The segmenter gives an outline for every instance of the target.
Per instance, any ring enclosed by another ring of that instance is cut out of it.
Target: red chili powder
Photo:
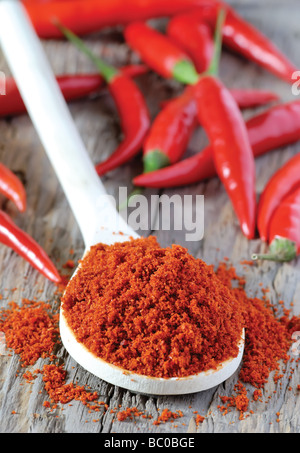
[[[164,408],[161,414],[153,423],[153,425],[158,425],[162,423],[165,423],[170,420],[173,421],[178,418],[182,417],[183,415],[181,411],[173,412],[166,408],[165,410]]]
[[[255,401],[259,400],[262,396],[262,392],[261,389],[256,389],[255,391],[254,389],[253,396],[253,400]]]
[[[66,372],[62,365],[50,364],[48,365],[44,365],[42,372],[43,372],[43,380],[45,384],[45,389],[53,402],[59,402],[65,404],[73,400],[79,400],[85,404],[89,401],[95,401],[98,397],[97,392],[90,392],[85,390],[84,386],[79,386],[72,383],[66,384]]]
[[[63,268],[73,269],[75,267],[75,263],[74,260],[69,259],[69,261],[68,259],[64,265],[63,263]]]
[[[50,304],[43,302],[30,301],[24,298],[21,307],[14,302],[9,303],[9,308],[1,310],[0,315],[0,331],[5,333],[6,346],[12,349],[20,355],[22,367],[34,364],[40,358],[49,358],[53,361],[56,357],[53,355],[53,351],[58,341],[59,335],[58,322],[59,314],[52,314]],[[28,371],[23,374],[23,378],[29,383],[36,378],[39,373],[43,374],[43,380],[45,384],[45,388],[50,398],[52,403],[57,402],[64,404],[72,400],[80,400],[85,404],[90,401],[94,401],[99,396],[94,392],[86,391],[84,387],[65,382],[66,373],[62,365],[50,364],[44,366],[42,370],[37,370],[33,373]],[[46,402],[44,407],[50,407],[50,403]]]
[[[119,421],[123,421],[129,418],[130,419],[134,418],[132,417],[137,417],[142,415],[145,413],[141,411],[140,411],[135,407],[131,407],[133,408],[126,408],[125,410],[117,412],[117,420]]]
[[[58,331],[58,315],[51,314],[51,309],[50,305],[43,302],[37,302],[24,299],[21,306],[17,305],[15,302],[11,302],[8,309],[4,309],[0,311],[0,331],[4,332],[7,347],[13,349],[16,353],[20,355],[23,367],[35,363],[38,358],[43,357],[48,357],[52,354],[57,341]]]
[[[244,383],[249,383],[258,388],[263,387],[268,379],[270,372],[278,369],[280,360],[287,361],[289,358],[288,351],[291,344],[291,334],[292,326],[296,325],[296,321],[288,320],[287,317],[278,320],[274,315],[271,306],[267,304],[265,300],[257,298],[251,298],[247,296],[244,287],[244,280],[239,277],[233,267],[227,268],[226,264],[221,264],[215,273],[223,283],[228,286],[232,295],[238,301],[243,313],[246,328],[245,345],[242,366],[239,377]],[[238,287],[233,286],[234,281],[238,281]]]
[[[199,426],[199,424],[203,423],[205,419],[205,417],[200,415],[201,414],[197,414],[196,416],[195,423],[196,421],[196,426]]]
[[[76,336],[92,353],[108,362],[122,367],[127,370],[145,375],[165,378],[186,376],[216,367],[221,362],[238,354],[238,346],[244,322],[237,300],[228,289],[216,276],[212,267],[190,255],[185,248],[175,244],[169,248],[162,248],[153,236],[111,245],[99,244],[92,247],[87,256],[81,261],[79,270],[69,283],[62,299],[62,306],[66,319]]]
[[[284,309],[284,316],[276,318],[276,311],[265,298],[248,298],[244,288],[245,280],[237,275],[234,268],[221,263],[215,274],[212,267],[187,255],[186,250],[178,246],[167,249],[161,249],[153,238],[145,240],[115,245],[111,248],[101,245],[94,248],[89,256],[89,265],[82,264],[80,280],[69,283],[68,290],[72,288],[73,300],[68,296],[67,300],[71,319],[78,314],[82,316],[87,315],[87,320],[81,331],[80,322],[76,323],[78,335],[82,336],[91,322],[91,344],[95,346],[94,335],[97,331],[94,321],[99,320],[100,340],[106,329],[108,333],[104,343],[106,355],[119,358],[123,364],[125,354],[138,370],[145,366],[143,361],[148,359],[152,372],[155,366],[163,370],[163,376],[171,376],[175,369],[179,375],[184,372],[209,363],[214,365],[225,358],[224,354],[226,349],[232,354],[242,326],[245,326],[246,336],[244,356],[234,397],[220,397],[225,405],[219,408],[225,414],[232,406],[241,412],[241,418],[248,407],[249,400],[243,383],[249,383],[254,386],[253,400],[257,401],[262,396],[261,389],[267,381],[270,372],[275,370],[274,382],[284,375],[279,373],[279,360],[289,360],[288,350],[292,342],[292,333],[300,330],[300,317],[289,318],[289,311]],[[40,357],[54,358],[53,351],[58,338],[58,314],[52,314],[50,305],[43,302],[23,300],[21,307],[12,302],[8,308],[0,310],[0,331],[4,332],[7,346],[20,355],[22,366],[33,364]],[[75,398],[94,410],[105,403],[96,401],[96,392],[87,392],[84,387],[65,383],[66,373],[61,365],[49,364],[34,373],[42,373],[45,386],[52,403],[66,403]],[[170,415],[166,409],[156,421],[160,422]],[[27,371],[23,376],[29,383],[35,376]],[[214,357],[209,349],[210,345],[218,353]],[[129,410],[126,414],[137,415],[136,411]],[[45,402],[45,406],[51,407],[50,402]],[[99,268],[103,277],[99,276]]]
[[[218,406],[223,414],[227,413],[229,407],[236,407],[240,412],[240,418],[242,419],[246,410],[247,410],[249,401],[246,390],[240,382],[249,383],[257,389],[253,394],[253,400],[256,401],[262,396],[261,388],[266,384],[271,372],[275,370],[274,382],[277,382],[284,374],[279,374],[280,362],[286,363],[290,358],[288,353],[292,342],[292,333],[300,329],[300,318],[295,316],[289,318],[289,311],[285,309],[284,316],[276,318],[275,313],[278,311],[267,301],[265,296],[252,298],[248,297],[244,288],[245,281],[237,275],[234,268],[221,263],[216,273],[222,282],[229,287],[231,293],[239,302],[245,321],[245,343],[244,354],[241,368],[239,374],[239,387],[234,387],[238,395],[220,397],[223,403],[227,402],[226,406]],[[233,283],[238,283],[237,288]]]
[[[249,399],[247,395],[247,391],[245,387],[242,382],[238,381],[234,388],[235,395],[229,396],[219,396],[224,405],[222,406],[217,406],[224,416],[229,412],[231,407],[236,408],[240,413],[240,419],[244,419],[244,412],[247,411],[249,403]]]

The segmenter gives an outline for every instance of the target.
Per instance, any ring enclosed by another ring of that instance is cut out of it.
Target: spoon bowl
[[[151,377],[144,375],[135,373],[109,363],[96,356],[91,352],[81,343],[77,341],[65,318],[62,309],[60,315],[60,334],[64,345],[69,353],[83,368],[102,379],[114,385],[127,389],[136,393],[155,395],[179,395],[203,391],[218,385],[230,377],[236,371],[240,364],[243,355],[244,345],[244,329],[241,337],[238,355],[223,362],[215,369],[211,369],[189,376],[183,377],[163,378]]]
[[[21,3],[9,0],[0,0],[0,43],[35,128],[64,191],[82,234],[86,252],[95,244],[100,243],[111,244],[139,237],[118,213],[115,207],[113,198],[107,194],[76,128],[68,108],[55,79],[40,42]],[[159,395],[193,393],[216,386],[232,375],[238,367],[243,356],[244,340],[244,331],[241,335],[238,355],[220,364],[218,368],[181,378],[155,378],[134,373],[108,363],[88,351],[85,346],[77,341],[73,332],[68,325],[61,308],[60,315],[60,332],[63,344],[71,356],[84,368],[105,381],[132,391],[147,394]]]

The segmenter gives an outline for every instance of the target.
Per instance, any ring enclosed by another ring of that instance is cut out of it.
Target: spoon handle
[[[17,84],[32,121],[39,135],[41,141],[58,177],[82,233],[86,246],[91,245],[95,236],[95,231],[102,227],[110,230],[127,232],[129,228],[117,213],[112,202],[99,178],[76,128],[69,110],[56,81],[41,44],[36,34],[21,2],[13,0],[0,0],[0,44]]]

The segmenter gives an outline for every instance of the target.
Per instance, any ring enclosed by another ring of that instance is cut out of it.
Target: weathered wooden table
[[[223,417],[217,407],[220,402],[219,395],[230,394],[238,376],[234,376],[219,386],[207,391],[185,396],[155,398],[133,394],[121,388],[113,386],[96,378],[77,365],[61,346],[57,354],[63,361],[68,372],[68,380],[96,389],[109,406],[105,413],[91,413],[79,401],[51,411],[42,406],[47,397],[40,378],[26,385],[21,373],[16,375],[20,367],[19,356],[0,355],[0,433],[147,433],[300,432],[300,396],[287,390],[290,384],[287,376],[278,389],[271,378],[265,389],[262,404],[251,403],[255,413],[241,421],[236,410]],[[73,259],[79,259],[83,251],[82,238],[62,190],[28,116],[24,115],[10,119],[0,119],[0,160],[16,172],[25,183],[28,199],[28,208],[26,214],[19,214],[11,203],[1,197],[1,207],[12,216],[17,224],[34,237],[45,249],[59,268],[70,258],[69,250],[74,249]],[[300,311],[300,274],[299,259],[285,265],[267,262],[244,268],[239,262],[250,257],[252,252],[264,249],[259,240],[249,242],[242,235],[228,198],[219,180],[215,178],[210,181],[172,190],[148,190],[144,193],[149,197],[154,194],[204,195],[205,203],[204,238],[199,241],[185,241],[186,230],[157,231],[143,230],[142,235],[155,234],[162,246],[178,243],[188,248],[193,255],[215,265],[226,256],[246,279],[246,289],[252,294],[260,294],[259,282],[269,288],[272,304],[284,299],[287,309],[293,301],[292,312],[298,315]],[[254,24],[268,36],[300,67],[299,40],[300,5],[297,0],[279,1],[236,0],[232,3],[241,15]],[[92,159],[96,163],[111,153],[120,139],[119,121],[109,94],[105,90],[99,97],[69,104],[72,114]],[[23,298],[56,301],[55,287],[7,247],[0,245],[1,305],[5,307],[11,299],[20,302]],[[283,101],[294,99],[291,87],[250,62],[224,50],[220,73],[227,86],[270,89],[278,93]],[[67,42],[48,41],[43,43],[47,54],[56,74],[68,72],[93,71],[94,67]],[[109,62],[120,65],[138,61],[123,42],[118,29],[85,38],[89,45]],[[139,78],[138,82],[146,96],[153,117],[158,110],[160,101],[168,98],[181,88],[178,84],[163,80],[151,72]],[[273,152],[256,160],[257,168],[257,195],[261,192],[268,179],[279,166],[298,151],[299,143]],[[159,415],[158,409],[182,410],[183,416],[175,424],[167,423],[154,426],[153,421],[139,417],[134,421],[117,422],[113,409],[120,405],[122,409],[134,406],[153,415],[154,419]],[[140,155],[127,165],[106,175],[103,180],[108,192],[117,198],[120,186],[132,190],[131,179],[142,170]],[[197,152],[207,142],[204,132],[199,128],[190,143],[187,155]],[[196,427],[194,410],[206,417],[204,422]],[[296,367],[292,380],[294,388],[300,383],[300,374]],[[2,55],[0,55],[0,70],[10,74]],[[254,111],[245,111],[245,117],[253,115]],[[44,365],[40,358],[35,367]]]

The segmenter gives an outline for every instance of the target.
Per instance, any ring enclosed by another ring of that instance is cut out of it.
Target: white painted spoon
[[[85,253],[89,250],[90,246],[100,242],[108,244],[126,240],[131,236],[137,239],[137,235],[120,217],[100,180],[90,159],[73,121],[42,48],[23,7],[18,0],[0,0],[0,44],[16,81],[32,121],[63,188],[82,233],[85,245]],[[154,378],[129,372],[106,362],[89,352],[84,345],[78,342],[66,322],[61,309],[60,318],[60,331],[63,344],[72,357],[87,370],[105,381],[135,392],[158,395],[194,393],[216,386],[232,375],[238,367],[242,358],[244,345],[244,336],[240,339],[238,356],[222,363],[217,370],[211,370],[183,378]]]

